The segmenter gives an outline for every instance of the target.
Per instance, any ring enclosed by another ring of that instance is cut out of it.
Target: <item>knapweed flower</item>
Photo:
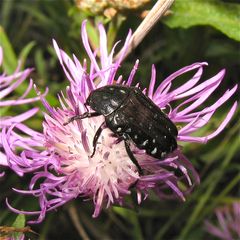
[[[17,161],[12,161],[12,158],[6,155],[2,150],[3,143],[6,139],[2,137],[2,133],[8,128],[13,129],[9,133],[8,138],[9,144],[13,150],[19,147],[26,149],[33,150],[31,147],[31,141],[25,136],[29,134],[32,136],[34,132],[33,130],[28,128],[23,122],[31,117],[35,115],[38,110],[36,107],[16,116],[4,116],[5,107],[21,105],[25,104],[32,103],[39,100],[40,98],[39,96],[32,98],[26,98],[32,88],[33,82],[31,79],[26,90],[18,99],[12,99],[8,96],[12,94],[16,88],[22,84],[29,76],[33,69],[26,69],[20,72],[21,62],[18,66],[13,74],[8,75],[4,73],[0,75],[0,106],[1,110],[0,115],[1,119],[0,124],[0,166],[5,166],[9,167],[21,176],[23,174],[21,169],[19,169]],[[0,45],[0,68],[3,61],[3,50]],[[0,175],[4,175],[2,172]],[[36,135],[39,133],[35,132]]]
[[[211,234],[219,238],[220,239],[227,240],[231,240],[240,239],[240,202],[234,202],[233,204],[229,205],[216,209],[215,213],[217,218],[217,224],[214,224],[209,221],[206,221],[205,224],[206,230]]]
[[[37,135],[33,134],[29,140],[38,147],[42,143],[42,151],[38,148],[30,149],[23,149],[20,155],[16,153],[9,143],[13,128],[9,128],[4,131],[4,148],[8,157],[22,168],[23,173],[32,171],[34,175],[28,190],[14,190],[23,194],[31,194],[39,198],[40,211],[32,212],[19,211],[8,205],[12,210],[19,213],[40,215],[35,223],[43,220],[47,211],[54,209],[75,198],[79,197],[92,200],[95,207],[93,217],[97,217],[104,206],[108,207],[113,204],[123,205],[125,197],[135,191],[139,203],[148,197],[149,191],[153,190],[160,198],[178,197],[183,200],[194,185],[199,183],[199,177],[192,165],[182,153],[180,147],[160,160],[152,158],[143,151],[137,148],[132,144],[131,149],[144,173],[140,175],[136,166],[130,159],[126,151],[123,141],[119,141],[108,128],[104,129],[98,141],[95,155],[91,157],[93,150],[92,143],[97,130],[104,120],[103,116],[82,119],[65,124],[72,117],[86,112],[85,102],[90,93],[97,88],[113,84],[131,85],[138,67],[138,59],[128,77],[117,76],[117,72],[128,48],[131,35],[131,30],[127,37],[117,60],[113,59],[116,43],[109,54],[107,50],[107,37],[103,25],[98,25],[100,40],[100,48],[93,51],[90,46],[86,28],[85,20],[82,25],[81,35],[84,47],[90,60],[89,67],[86,60],[81,64],[75,56],[71,58],[53,42],[55,50],[70,84],[65,94],[61,92],[59,96],[60,108],[54,108],[50,106],[44,97],[40,97],[46,110],[44,114],[43,131]],[[206,125],[216,110],[233,95],[237,87],[228,90],[213,104],[204,108],[200,107],[220,84],[225,74],[224,69],[210,79],[198,84],[204,68],[208,63],[196,63],[183,68],[166,78],[160,85],[156,87],[156,71],[153,65],[149,88],[142,90],[155,104],[161,108],[176,125],[180,124],[184,125],[179,131],[177,141],[205,143],[220,132],[230,120],[236,108],[235,102],[224,120],[215,132],[203,137],[191,135],[202,127]],[[180,87],[172,89],[172,84],[180,75],[193,70],[197,70],[193,77]],[[171,109],[172,102],[183,99],[181,104]],[[96,56],[100,56],[99,62]]]

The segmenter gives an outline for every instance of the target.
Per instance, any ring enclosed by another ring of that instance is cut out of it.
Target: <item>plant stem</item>
[[[153,27],[157,22],[164,14],[170,7],[173,4],[174,0],[158,0],[156,3],[147,15],[133,34],[130,40],[129,48],[128,49],[124,57],[125,58],[134,50],[148,33]],[[121,51],[116,55],[115,59],[117,59],[119,56]]]

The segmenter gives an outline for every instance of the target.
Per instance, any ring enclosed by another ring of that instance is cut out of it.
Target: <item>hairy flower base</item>
[[[180,145],[175,151],[161,159],[155,159],[146,154],[144,150],[139,150],[132,144],[131,148],[145,175],[140,176],[136,167],[127,155],[123,142],[113,136],[109,129],[104,129],[99,139],[94,157],[90,157],[93,151],[92,144],[94,136],[100,124],[104,121],[104,117],[96,117],[72,122],[65,126],[64,124],[73,116],[86,112],[85,102],[91,91],[103,86],[116,83],[130,86],[138,67],[139,61],[137,60],[128,78],[124,81],[122,76],[116,76],[122,60],[128,48],[131,32],[129,32],[118,59],[113,61],[115,45],[110,53],[107,52],[107,37],[103,26],[99,24],[100,45],[98,50],[92,50],[89,43],[86,28],[86,20],[82,25],[82,38],[84,47],[90,59],[90,67],[85,60],[82,65],[74,55],[72,60],[64,51],[60,49],[55,41],[53,43],[60,62],[71,86],[66,88],[66,96],[62,92],[59,96],[60,108],[52,108],[44,98],[40,96],[46,110],[42,133],[37,133],[28,129],[21,129],[27,136],[24,141],[19,137],[19,141],[23,143],[21,153],[17,154],[11,140],[14,127],[19,128],[19,123],[12,127],[4,127],[2,133],[3,144],[8,160],[15,164],[15,168],[22,173],[33,172],[34,175],[29,186],[29,190],[14,190],[20,193],[32,195],[39,198],[40,211],[32,212],[19,211],[13,208],[7,203],[10,209],[18,213],[39,215],[38,219],[32,223],[40,222],[44,219],[46,212],[56,208],[78,197],[83,199],[92,200],[95,206],[94,217],[98,216],[102,208],[115,204],[123,205],[125,196],[129,195],[134,190],[137,194],[138,203],[147,198],[150,190],[154,191],[161,199],[177,197],[184,200],[185,195],[191,191],[193,186],[199,183],[199,177],[192,165],[182,153]],[[208,80],[200,82],[204,66],[208,63],[195,63],[177,71],[164,80],[159,86],[155,87],[156,79],[156,71],[153,65],[149,88],[142,91],[161,109],[164,110],[173,123],[182,126],[177,137],[177,141],[205,143],[222,131],[233,115],[237,106],[236,101],[232,106],[226,117],[216,130],[206,136],[192,136],[196,131],[207,124],[217,109],[231,97],[236,90],[237,86],[225,92],[216,102],[205,108],[201,107],[220,84],[226,72],[223,70]],[[181,86],[173,89],[173,81],[183,74],[192,70],[197,70],[191,79]],[[182,100],[177,107],[171,108],[172,102]],[[96,56],[100,56],[100,62],[96,61]]]

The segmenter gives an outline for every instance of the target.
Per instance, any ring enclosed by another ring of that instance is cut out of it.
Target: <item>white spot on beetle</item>
[[[155,137],[152,141],[154,144],[156,141]]]
[[[109,90],[112,91],[115,89],[112,87],[110,87]]]
[[[115,107],[119,105],[115,100],[111,99],[110,100],[111,105]]]
[[[153,155],[157,153],[157,147],[156,147],[151,151],[151,155],[152,153]]]
[[[149,140],[148,139],[146,140],[140,145],[145,146],[148,144]]]
[[[158,115],[159,114],[154,114],[154,119],[157,119]]]
[[[131,128],[129,128],[125,131],[129,133],[132,131]]]
[[[114,119],[116,119],[116,121],[119,121],[120,119],[118,114],[115,114]]]
[[[166,152],[162,152],[161,155],[162,158],[166,156]]]
[[[126,94],[126,91],[121,89],[120,91],[121,93]]]
[[[137,139],[138,137],[138,135],[134,135],[134,139]]]
[[[107,100],[109,98],[106,96],[101,97],[104,99],[102,100]]]
[[[166,137],[168,136],[164,135],[164,139],[168,138]]]
[[[118,127],[116,131],[119,132],[123,129],[120,127],[119,128]]]

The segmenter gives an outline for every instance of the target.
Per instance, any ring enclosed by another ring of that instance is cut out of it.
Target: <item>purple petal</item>
[[[151,74],[152,72],[149,88],[148,92],[148,96],[151,100],[153,98],[154,88],[156,80],[156,69],[154,65],[152,65],[152,69]]]

